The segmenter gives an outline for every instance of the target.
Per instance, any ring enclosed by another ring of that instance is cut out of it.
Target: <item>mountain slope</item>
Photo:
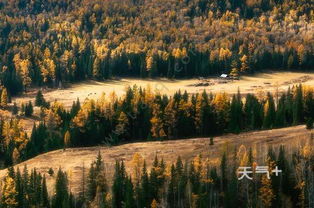
[[[219,164],[221,153],[226,147],[231,151],[235,147],[242,145],[256,149],[258,161],[262,164],[266,154],[268,145],[275,147],[281,145],[285,145],[288,151],[287,154],[291,153],[293,149],[306,142],[310,136],[310,131],[306,130],[304,126],[296,126],[287,128],[243,133],[236,135],[231,134],[214,138],[214,146],[209,145],[209,138],[201,138],[178,140],[147,142],[142,142],[127,144],[111,147],[100,147],[72,148],[64,150],[59,150],[46,153],[24,162],[15,166],[23,169],[24,165],[27,165],[28,170],[35,168],[44,175],[46,173],[49,192],[52,193],[56,174],[50,177],[47,173],[50,167],[56,173],[59,167],[68,173],[71,191],[76,194],[81,191],[82,177],[82,168],[84,163],[85,171],[85,176],[87,176],[89,167],[92,161],[94,161],[99,151],[104,159],[106,168],[106,174],[110,179],[113,175],[115,160],[125,160],[127,170],[132,171],[132,156],[136,153],[140,153],[146,161],[149,169],[156,154],[159,158],[163,158],[167,161],[174,162],[179,155],[185,161],[189,161],[194,157],[201,154],[203,158],[209,158],[213,166]],[[0,179],[6,174],[6,170],[0,170]]]

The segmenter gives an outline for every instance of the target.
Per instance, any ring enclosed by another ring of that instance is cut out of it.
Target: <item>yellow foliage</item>
[[[139,181],[141,177],[141,170],[144,160],[141,154],[140,154],[136,152],[133,156],[132,161],[133,168],[134,174],[134,179],[136,182],[140,182]]]
[[[194,166],[196,168],[194,169],[198,171],[202,169],[202,163],[201,156],[200,155],[197,155],[195,158],[194,156],[193,163]]]
[[[249,68],[248,61],[248,57],[245,55],[244,54],[240,60],[241,62],[241,69],[240,67],[241,72],[246,72]]]
[[[20,156],[20,154],[18,150],[16,149],[18,148],[14,148],[14,150],[12,156],[13,164],[17,164],[19,160]]]
[[[151,208],[157,208],[158,206],[158,204],[156,200],[154,199],[151,204]]]
[[[248,165],[248,156],[246,148],[244,145],[241,145],[239,148],[239,150],[237,154],[237,157],[240,163],[241,168],[242,167]]]
[[[152,56],[147,56],[146,59],[146,67],[147,71],[150,71],[153,67],[154,60]]]
[[[18,193],[16,190],[15,186],[15,182],[14,179],[9,176],[6,176],[4,182],[4,183],[2,186],[2,203],[4,206],[5,207],[11,208],[16,207],[17,204],[16,197]]]
[[[261,188],[259,190],[259,197],[263,204],[263,207],[271,207],[273,199],[275,198],[275,195],[272,189],[272,187],[271,180],[266,177],[268,176],[264,175],[263,174],[261,181]]]
[[[214,99],[213,102],[214,105],[216,110],[219,111],[225,111],[229,108],[230,102],[229,96],[224,92],[225,93],[218,93],[216,94]]]
[[[8,101],[7,89],[5,88],[3,88],[2,90],[1,97],[0,101],[1,100],[0,106],[3,107],[7,107]]]
[[[64,136],[64,143],[65,147],[68,147],[70,144],[71,140],[71,136],[69,131],[66,131],[65,135]]]
[[[60,124],[61,120],[60,116],[54,112],[50,109],[46,109],[45,112],[45,117],[44,119],[48,129],[51,130],[53,130]]]
[[[232,52],[228,49],[220,48],[219,55],[219,60],[221,61],[225,61],[231,57],[232,56]]]
[[[302,151],[302,156],[305,158],[310,159],[313,154],[313,148],[309,145],[307,145],[303,147],[301,151]]]

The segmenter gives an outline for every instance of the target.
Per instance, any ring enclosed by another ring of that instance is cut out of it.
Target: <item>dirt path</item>
[[[99,150],[105,162],[107,176],[111,179],[114,169],[115,160],[124,160],[128,171],[130,171],[132,155],[138,151],[146,160],[149,169],[156,154],[169,163],[175,162],[176,158],[180,155],[185,162],[200,154],[205,158],[209,158],[213,165],[219,164],[219,159],[224,148],[229,148],[233,149],[243,144],[247,147],[252,146],[256,148],[258,152],[260,160],[263,160],[267,151],[267,145],[271,145],[277,147],[282,144],[285,145],[288,151],[298,146],[303,143],[309,138],[310,132],[303,126],[292,127],[272,130],[250,132],[237,135],[232,134],[214,138],[214,146],[209,146],[209,138],[200,138],[180,140],[175,140],[159,142],[143,142],[128,144],[112,147],[99,147],[77,148],[68,149],[65,151],[59,150],[40,155],[16,166],[22,169],[26,163],[28,170],[35,168],[43,174],[46,174],[49,191],[52,194],[55,175],[51,177],[47,173],[51,166],[56,174],[59,167],[68,173],[70,181],[71,191],[76,193],[80,190],[82,178],[82,166],[84,165],[86,170],[85,175],[87,175],[90,164],[96,157]],[[0,178],[6,174],[6,170],[0,170]]]

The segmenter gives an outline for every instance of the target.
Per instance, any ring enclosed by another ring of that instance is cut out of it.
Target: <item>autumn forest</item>
[[[178,87],[177,92],[165,94],[149,85],[145,87],[137,85],[127,86],[122,96],[116,94],[114,90],[102,94],[98,99],[78,97],[69,109],[60,101],[45,98],[45,92],[59,90],[86,81],[95,81],[105,83],[122,78],[179,80],[188,79],[210,79],[226,73],[226,83],[239,80],[244,76],[253,76],[257,73],[269,70],[301,72],[311,74],[314,68],[314,5],[312,0],[108,0],[0,0],[0,208],[159,208],[273,207],[314,207],[314,125],[314,86],[294,82],[286,88],[269,91],[267,87],[251,93],[241,93],[240,87],[235,95],[222,90],[218,93],[205,90],[192,93]],[[51,151],[62,150],[65,155],[69,150],[99,146],[109,148],[137,142],[162,142],[181,139],[185,141],[192,138],[203,138],[209,149],[216,149],[219,153],[219,161],[196,154],[192,156],[175,155],[176,161],[167,161],[156,151],[153,161],[136,152],[130,161],[116,158],[112,175],[108,169],[100,151],[92,163],[79,167],[79,191],[72,191],[70,174],[61,167],[46,167],[45,171],[27,167],[28,161]],[[229,141],[224,144],[217,139],[224,135],[239,135],[248,132],[294,127],[304,125],[303,131],[307,134],[305,143],[297,142],[287,145],[267,146],[267,152],[250,145],[231,146]],[[239,179],[239,166],[251,168],[251,178]],[[266,171],[270,175],[260,175],[260,165],[267,165]],[[21,120],[33,123],[31,130],[21,124]],[[16,102],[16,97],[22,97],[31,98],[26,102]],[[17,167],[24,161],[23,169]]]
[[[154,77],[180,78],[185,77],[216,75],[221,72],[230,73],[236,76],[242,73],[247,73],[265,69],[299,69],[306,70],[313,69],[313,2],[309,0],[296,1],[288,0],[250,0],[246,1],[225,0],[221,1],[215,0],[150,1],[152,0],[92,1],[77,0],[73,1],[52,1],[6,0],[0,2],[0,79],[4,87],[13,95],[35,85],[60,86],[65,82],[72,82],[90,78],[97,79],[106,79],[115,76]]]

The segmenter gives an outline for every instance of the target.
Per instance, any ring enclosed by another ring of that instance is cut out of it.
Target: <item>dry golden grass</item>
[[[43,89],[43,94],[48,101],[53,101],[57,100],[63,103],[68,109],[76,99],[79,98],[81,102],[88,98],[98,99],[103,92],[109,95],[113,90],[119,96],[124,95],[126,87],[136,85],[144,88],[149,85],[155,91],[159,91],[163,94],[173,95],[178,90],[184,91],[185,90],[189,93],[196,93],[205,91],[216,93],[216,92],[237,93],[238,89],[240,89],[241,93],[255,93],[261,90],[273,92],[277,90],[281,91],[285,90],[290,86],[301,83],[307,85],[314,86],[314,74],[310,73],[296,72],[269,72],[265,73],[258,73],[253,76],[242,76],[240,80],[228,81],[222,80],[218,80],[215,78],[204,80],[215,83],[214,85],[198,87],[192,85],[202,82],[204,82],[197,79],[179,80],[157,79],[151,80],[147,79],[143,80],[139,79],[129,79],[113,80],[101,82],[93,81],[87,81],[74,84],[67,88],[66,89],[52,90]],[[30,100],[34,100],[36,93],[38,89],[31,90],[25,95],[13,99],[16,103],[27,102]]]
[[[184,161],[188,161],[200,154],[204,158],[208,158],[212,165],[218,165],[222,152],[227,148],[232,151],[242,145],[256,149],[258,154],[257,156],[260,163],[264,160],[268,145],[275,147],[282,145],[286,146],[288,152],[306,142],[310,136],[310,131],[306,130],[304,126],[297,126],[279,129],[242,133],[237,135],[231,134],[214,138],[214,146],[209,145],[209,138],[200,138],[180,140],[145,142],[134,143],[111,147],[99,147],[73,148],[65,150],[57,150],[43,154],[15,166],[22,170],[25,164],[30,169],[35,168],[43,174],[46,174],[49,192],[52,193],[56,174],[51,177],[47,173],[49,168],[53,168],[56,173],[59,167],[68,173],[70,181],[70,190],[76,194],[80,191],[82,180],[82,169],[83,163],[86,169],[85,174],[87,176],[89,166],[96,158],[99,150],[104,159],[106,168],[106,172],[110,183],[114,170],[115,160],[124,160],[128,171],[132,170],[131,160],[135,152],[140,153],[147,162],[149,169],[156,154],[159,158],[163,158],[169,164],[174,162],[179,155]],[[6,170],[0,170],[0,178],[6,174]]]
[[[231,94],[237,93],[239,88],[243,94],[250,93],[259,93],[268,91],[273,92],[277,91],[281,92],[285,90],[290,86],[301,83],[305,85],[314,86],[314,73],[294,72],[266,72],[264,73],[258,73],[253,76],[242,76],[240,80],[228,81],[215,78],[203,80],[201,81],[197,79],[179,80],[157,79],[151,80],[147,79],[143,80],[139,79],[125,79],[100,82],[94,81],[87,81],[74,84],[67,88],[63,89],[42,89],[44,96],[46,100],[52,102],[56,100],[62,103],[68,110],[72,105],[73,101],[76,101],[78,97],[82,103],[87,98],[98,99],[104,91],[108,96],[114,90],[117,96],[124,95],[126,87],[135,85],[145,88],[149,85],[153,91],[158,91],[163,94],[172,95],[180,89],[182,91],[186,90],[189,93],[199,93],[204,91],[216,93],[219,92],[225,92]],[[21,124],[28,133],[30,133],[34,123],[38,123],[40,109],[35,108],[34,118],[27,118],[21,117]],[[23,102],[34,101],[38,88],[30,90],[22,96],[13,98],[13,102],[16,102],[19,106]],[[192,86],[201,82],[210,82],[215,83],[214,85],[198,87]]]

